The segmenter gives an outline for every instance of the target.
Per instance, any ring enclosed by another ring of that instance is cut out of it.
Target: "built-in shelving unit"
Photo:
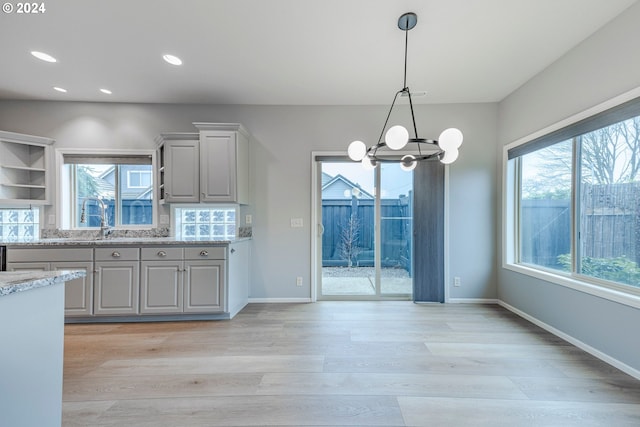
[[[50,150],[54,141],[48,138],[0,131],[0,201],[4,204],[49,204],[50,163]]]

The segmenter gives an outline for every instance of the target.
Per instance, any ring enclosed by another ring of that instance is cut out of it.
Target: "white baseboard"
[[[446,302],[449,303],[457,303],[478,304],[498,304],[500,300],[494,299],[472,298],[448,298],[450,299]]]
[[[312,302],[311,298],[249,298],[248,301],[250,303],[308,303]]]
[[[640,371],[604,353],[573,337],[551,326],[504,302],[505,301],[498,300],[499,305],[538,326],[557,336],[583,350],[601,360],[640,380]]]

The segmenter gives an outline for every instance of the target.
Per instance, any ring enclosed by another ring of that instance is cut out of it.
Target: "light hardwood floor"
[[[66,325],[65,336],[63,426],[448,426],[640,426],[640,382],[500,307],[492,305],[418,305],[407,302],[323,302],[312,304],[251,304],[231,321]]]

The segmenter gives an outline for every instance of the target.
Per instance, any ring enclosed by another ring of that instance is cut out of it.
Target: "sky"
[[[398,198],[399,195],[407,195],[412,188],[413,184],[413,174],[400,169],[399,163],[382,164],[382,198]],[[372,194],[375,194],[374,187],[374,171],[365,170],[359,162],[322,162],[322,171],[332,176],[340,174],[351,181],[360,185],[363,189]]]

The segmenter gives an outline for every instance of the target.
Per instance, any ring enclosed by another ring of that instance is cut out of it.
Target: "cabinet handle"
[[[112,257],[117,258],[121,257],[121,254],[119,252],[115,251],[112,253]]]
[[[236,252],[236,251],[233,247],[230,251],[232,254]]]
[[[205,257],[209,255],[208,252],[209,251],[203,250],[200,252],[200,256],[201,256]]]
[[[167,255],[168,254],[164,251],[160,251],[156,254],[160,257],[166,257]]]

